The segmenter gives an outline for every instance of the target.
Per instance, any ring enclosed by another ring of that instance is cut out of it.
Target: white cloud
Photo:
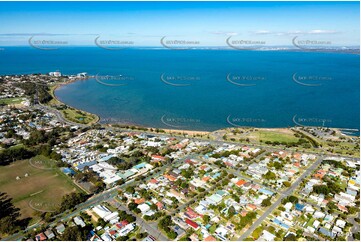
[[[334,34],[339,32],[332,30],[323,30],[317,29],[319,30],[312,30],[307,33],[310,34]]]
[[[214,32],[210,32],[213,34],[217,35],[221,35],[234,36],[239,34],[236,32],[232,32],[220,31],[216,31]]]
[[[317,29],[315,30],[306,31],[296,30],[292,30],[284,32],[274,32],[267,30],[260,30],[251,32],[254,34],[263,35],[273,35],[277,36],[294,35],[307,35],[326,34],[333,34],[340,33],[334,30],[325,30]]]
[[[265,34],[272,34],[272,32],[267,30],[259,30],[252,33],[257,34],[262,34],[260,35]]]

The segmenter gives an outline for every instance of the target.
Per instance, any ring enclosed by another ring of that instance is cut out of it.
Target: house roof
[[[157,202],[156,204],[158,208],[158,209],[162,209],[164,206],[161,202]]]
[[[44,233],[39,233],[39,234],[35,236],[36,240],[38,241],[42,241],[47,239],[47,238]]]
[[[186,223],[195,229],[197,229],[199,226],[197,223],[187,218],[185,221]]]
[[[242,180],[239,180],[236,184],[237,186],[241,186],[245,184],[246,182],[247,181],[240,179]]]
[[[204,241],[218,241],[211,235],[207,236],[205,239],[204,237]]]
[[[152,155],[153,160],[154,159],[165,160],[165,157],[158,155]]]
[[[252,209],[257,209],[257,206],[253,204],[247,204],[247,208],[248,207]]]
[[[185,213],[188,217],[193,218],[195,218],[199,216],[194,210],[189,207],[187,207],[187,212]]]
[[[209,176],[205,176],[202,178],[202,182],[203,181],[207,182],[210,178]]]
[[[65,229],[65,228],[64,224],[59,224],[55,229],[60,233],[62,233]]]
[[[140,199],[135,199],[134,202],[139,205],[140,204],[144,203],[145,201],[145,199],[143,198],[138,198]]]
[[[171,175],[165,174],[163,176],[168,179],[168,180],[173,181],[177,180],[177,178]]]
[[[305,206],[305,205],[297,203],[296,204],[295,206],[296,210],[302,211]]]
[[[157,182],[159,181],[153,178],[148,182],[155,184],[159,183]]]

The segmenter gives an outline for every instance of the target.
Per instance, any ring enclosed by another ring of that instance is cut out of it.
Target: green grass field
[[[20,208],[21,210],[22,217],[32,217],[36,218],[39,211],[45,212],[49,211],[53,211],[61,204],[61,199],[65,194],[76,191],[82,192],[73,183],[70,178],[64,174],[55,166],[55,162],[47,158],[40,156],[35,157],[35,158],[28,160],[17,161],[7,166],[0,167],[0,191],[5,192],[11,197],[13,198],[14,205]],[[15,179],[20,176],[20,179]],[[27,178],[25,174],[28,174]]]
[[[61,111],[66,119],[67,119],[74,122],[87,124],[94,123],[97,121],[97,117],[94,115],[78,110],[71,108],[66,108],[68,109],[64,110]]]
[[[0,104],[10,105],[15,104],[19,104],[24,101],[26,100],[26,98],[22,98],[18,97],[19,98],[12,98],[0,99]]]
[[[255,137],[258,140],[274,142],[276,141],[281,142],[298,142],[299,139],[292,134],[290,133],[286,133],[274,131],[263,130],[259,130],[252,133],[251,132],[251,136]]]

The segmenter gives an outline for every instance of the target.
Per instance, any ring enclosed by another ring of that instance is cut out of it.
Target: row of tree
[[[20,209],[14,206],[12,200],[6,193],[2,192],[0,192],[0,234],[4,235],[5,234],[11,234],[25,227],[26,225],[26,221],[28,220],[24,220],[20,219],[21,214],[20,213]]]

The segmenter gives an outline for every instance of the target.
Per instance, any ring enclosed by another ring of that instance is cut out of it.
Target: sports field
[[[10,98],[0,99],[0,104],[9,105],[15,104],[19,104],[24,101],[26,100],[26,98],[22,98],[18,97],[19,98]]]
[[[73,183],[70,178],[61,172],[60,169],[55,166],[55,162],[45,157],[38,156],[28,160],[17,161],[7,166],[0,167],[0,191],[5,192],[12,198],[15,205],[21,209],[22,217],[35,217],[35,219],[41,210],[41,212],[54,211],[59,206],[62,196],[68,193],[76,191],[80,191]]]
[[[294,132],[290,130],[286,129],[262,129],[264,130],[260,130],[253,132],[251,132],[247,137],[258,141],[260,140],[274,142],[278,141],[279,142],[298,142],[298,138],[294,136]]]

